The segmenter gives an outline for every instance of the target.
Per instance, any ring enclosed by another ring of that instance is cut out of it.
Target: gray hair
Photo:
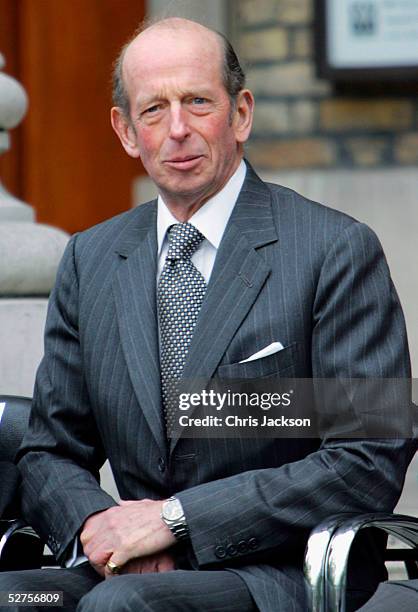
[[[213,29],[207,28],[219,37],[223,50],[222,74],[224,87],[230,98],[232,108],[234,108],[238,94],[245,86],[245,74],[241,66],[238,58],[229,40],[222,34]],[[120,108],[126,119],[130,120],[130,107],[129,98],[123,78],[123,63],[125,54],[127,49],[133,40],[142,32],[147,29],[152,25],[157,25],[164,20],[155,22],[145,21],[141,25],[130,39],[122,48],[114,63],[112,79],[113,85],[112,92],[113,104]]]

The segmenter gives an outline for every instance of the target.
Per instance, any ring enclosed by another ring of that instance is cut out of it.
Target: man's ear
[[[121,142],[123,147],[128,155],[134,158],[138,158],[140,154],[137,142],[136,132],[130,120],[127,118],[119,107],[113,107],[111,110],[111,123],[114,130],[118,136]]]
[[[248,89],[244,89],[239,92],[236,100],[233,118],[233,124],[236,140],[239,143],[245,143],[249,137],[252,125],[254,108],[254,98],[252,92]]]

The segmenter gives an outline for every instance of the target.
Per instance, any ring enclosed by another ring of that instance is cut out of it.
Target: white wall
[[[8,299],[2,298],[0,302],[0,394],[21,395],[31,397],[33,393],[33,389],[35,373],[43,353],[43,337],[47,306],[47,298],[32,298]]]
[[[196,0],[148,0],[148,16],[153,17],[160,17],[177,16],[191,19],[225,33],[226,31],[226,20],[227,2],[224,0],[212,0],[208,1]]]
[[[384,169],[365,171],[350,171],[346,170],[262,173],[263,178],[292,188],[310,198],[347,213],[372,227],[379,237],[387,257],[393,279],[403,307],[407,325],[414,377],[418,377],[418,170],[414,168],[407,169]]]

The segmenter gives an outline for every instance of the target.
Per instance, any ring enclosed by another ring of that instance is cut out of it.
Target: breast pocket
[[[243,363],[238,363],[226,364],[219,366],[216,373],[216,377],[220,379],[251,379],[267,377],[275,374],[280,375],[287,375],[292,365],[296,363],[298,355],[298,343],[291,344],[279,351],[271,355]]]

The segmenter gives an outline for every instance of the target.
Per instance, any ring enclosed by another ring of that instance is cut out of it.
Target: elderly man
[[[172,415],[170,382],[179,379],[255,379],[273,375],[302,377],[408,377],[410,373],[403,317],[378,240],[367,227],[346,216],[305,199],[287,189],[263,183],[243,159],[243,146],[250,133],[254,102],[232,48],[218,33],[183,19],[169,19],[145,28],[124,49],[115,70],[115,104],[111,122],[127,154],[139,158],[159,189],[158,199],[73,237],[64,255],[50,304],[46,334],[45,355],[38,372],[30,428],[20,453],[24,513],[67,569],[2,575],[0,590],[63,590],[66,609],[93,610],[156,610],[300,611],[306,609],[301,566],[308,531],[328,515],[343,511],[392,510],[399,495],[409,457],[407,443],[392,440],[234,439],[167,437]],[[367,571],[373,559],[378,558],[381,542],[370,538],[358,546],[354,571],[350,577],[351,609],[365,601],[384,574],[381,565],[373,572]],[[109,458],[122,500],[119,504],[99,487],[97,473],[105,458]]]

